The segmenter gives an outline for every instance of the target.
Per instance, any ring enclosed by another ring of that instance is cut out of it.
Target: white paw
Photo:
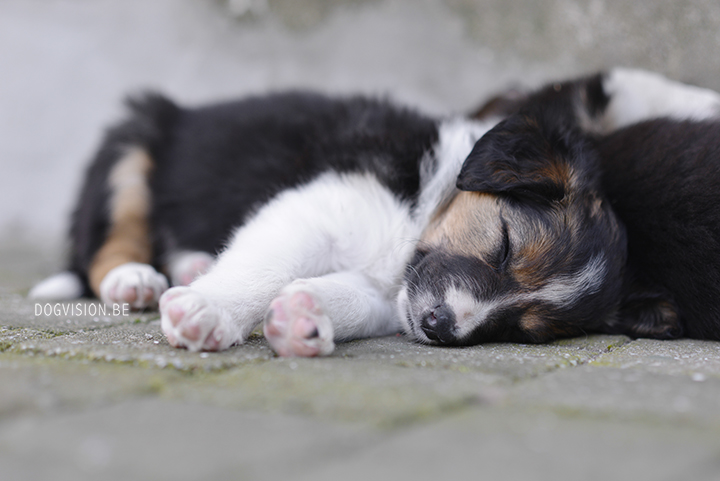
[[[55,300],[67,300],[79,298],[84,293],[84,287],[82,282],[78,275],[72,272],[65,271],[54,275],[45,279],[33,287],[28,294],[28,298]]]
[[[113,269],[105,276],[100,285],[100,292],[101,300],[107,304],[119,304],[126,303],[136,310],[156,307],[159,299],[163,292],[168,289],[167,279],[150,265],[139,263],[126,263]]]
[[[282,293],[272,301],[263,327],[264,335],[274,350],[281,356],[287,356],[310,357],[329,354],[334,350],[333,333],[333,328],[329,319],[324,313],[317,296],[303,286],[291,285],[284,289]]]
[[[168,264],[168,272],[173,286],[187,286],[197,277],[207,272],[207,271],[214,261],[213,256],[205,252],[197,251],[182,251],[172,255]]]
[[[236,341],[225,326],[219,309],[213,305],[200,293],[188,287],[181,286],[170,289],[160,298],[161,327],[170,344],[175,347],[184,347],[191,351],[215,351],[227,349]]]

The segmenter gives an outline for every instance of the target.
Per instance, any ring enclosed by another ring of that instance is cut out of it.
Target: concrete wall
[[[36,242],[55,242],[62,237],[83,169],[96,144],[103,127],[121,114],[119,99],[127,92],[150,87],[161,89],[186,104],[292,87],[320,89],[332,93],[359,92],[384,94],[436,114],[467,110],[488,94],[514,84],[533,86],[541,82],[619,64],[654,69],[676,78],[720,90],[715,48],[720,44],[720,1],[641,0],[629,1],[609,0],[345,0],[1,0],[0,11],[0,236],[26,239]]]

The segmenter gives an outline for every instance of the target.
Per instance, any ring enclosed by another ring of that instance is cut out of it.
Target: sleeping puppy
[[[462,168],[457,185],[460,190],[426,230],[407,272],[398,307],[408,332],[423,342],[458,345],[503,340],[534,342],[590,332],[621,333],[636,337],[674,338],[683,334],[701,338],[720,339],[720,265],[716,258],[720,240],[719,171],[717,165],[720,103],[715,93],[673,83],[644,72],[617,71],[571,82],[552,84],[529,97],[518,111],[492,129],[478,142]],[[602,134],[643,118],[668,117],[628,126],[606,136]]]
[[[384,101],[358,97],[334,99],[315,94],[298,92],[263,96],[191,109],[183,108],[156,94],[130,101],[130,118],[109,130],[88,171],[73,218],[69,272],[51,278],[32,289],[31,297],[71,297],[92,293],[107,303],[127,303],[138,309],[155,307],[170,283],[175,286],[160,301],[163,328],[171,344],[192,349],[218,350],[243,341],[269,312],[266,335],[281,354],[311,355],[331,352],[334,341],[399,332],[393,305],[404,267],[438,200],[452,190],[459,168],[476,140],[495,123],[459,119],[436,120]],[[209,269],[209,273],[185,288],[198,274]],[[221,252],[218,264],[210,267],[217,252]]]
[[[572,322],[579,317],[599,330],[617,307],[622,281],[624,233],[599,189],[596,162],[553,155],[553,162],[519,163],[505,156],[488,163],[486,158],[507,147],[501,129],[474,145],[498,120],[432,119],[388,103],[363,98],[333,99],[311,93],[275,94],[195,109],[183,109],[161,96],[149,96],[132,104],[132,117],[109,132],[89,170],[73,222],[71,272],[35,287],[32,296],[80,295],[87,286],[107,303],[126,302],[139,309],[159,303],[163,331],[172,345],[193,350],[218,350],[242,343],[263,319],[265,335],[278,354],[308,356],[331,353],[335,342],[396,332],[403,328],[420,342],[466,344],[495,340],[541,341],[582,332]],[[717,96],[641,72],[617,70],[594,83],[610,99],[602,110],[586,105],[583,119],[608,132],[628,122],[669,112],[681,116],[704,111]],[[668,93],[682,93],[698,104],[669,105]],[[518,143],[518,153],[533,152],[535,140]],[[639,108],[625,109],[628,98]],[[649,86],[661,92],[659,103]],[[454,186],[466,158],[458,187]],[[175,287],[167,290],[167,277]]]
[[[56,282],[42,283],[30,294],[39,297],[71,297],[94,294],[107,303],[128,303],[137,309],[156,307],[160,295],[171,285],[186,285],[206,269],[237,229],[279,193],[305,185],[332,171],[338,178],[370,172],[400,201],[414,202],[417,198],[420,176],[419,162],[438,140],[438,123],[434,120],[385,102],[362,98],[332,99],[316,94],[298,92],[264,96],[196,108],[182,108],[161,95],[151,94],[128,100],[129,118],[109,129],[88,170],[72,220],[69,272],[60,278],[68,281],[64,289]]]
[[[537,342],[602,330],[617,308],[623,280],[622,269],[625,263],[626,243],[625,232],[602,191],[598,159],[581,131],[573,128],[568,118],[572,117],[576,94],[556,96],[554,86],[549,86],[528,98],[519,111],[501,122],[479,140],[464,163],[457,181],[457,189],[426,228],[405,276],[405,283],[399,298],[400,314],[406,322],[406,330],[422,341],[450,345],[464,345],[498,341]],[[600,77],[571,85],[576,90],[603,89]],[[566,84],[556,88],[567,91],[570,87]]]

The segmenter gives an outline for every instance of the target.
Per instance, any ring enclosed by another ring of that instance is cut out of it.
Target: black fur
[[[603,184],[616,212],[627,226],[629,259],[628,272],[629,278],[625,311],[635,308],[640,333],[652,337],[676,337],[683,333],[688,337],[720,340],[720,121],[695,122],[660,119],[635,125],[617,132],[597,142],[604,170]]]
[[[511,131],[516,134],[489,139],[503,165],[523,164],[512,171],[522,173],[509,183],[543,197],[557,197],[559,190],[546,179],[542,179],[539,186],[526,186],[528,157],[539,165],[549,157],[547,146],[561,146],[562,155],[577,164],[590,166],[585,172],[601,174],[602,189],[619,221],[624,225],[627,233],[627,260],[622,267],[623,284],[614,321],[596,327],[576,320],[582,329],[640,337],[668,339],[686,336],[694,338],[720,340],[720,121],[683,121],[657,119],[630,126],[605,136],[582,130],[577,109],[583,108],[588,119],[600,117],[611,99],[602,89],[602,75],[549,86],[529,98],[526,105],[505,123],[511,125],[521,123],[524,116],[542,120]],[[487,165],[473,166],[475,174],[484,169],[486,177],[510,177],[499,167]],[[607,253],[621,260],[625,257],[624,247],[620,250],[607,249]],[[485,185],[498,190],[507,189],[510,194],[516,187],[505,188],[502,181],[496,186],[486,180]],[[461,175],[460,187],[466,186]]]
[[[578,82],[569,82],[562,84],[557,83],[546,87],[525,100],[525,105],[497,125],[480,139],[464,164],[457,183],[458,189],[499,193],[545,203],[561,200],[566,194],[567,184],[561,174],[563,168],[570,168],[583,177],[578,188],[595,189],[599,182],[599,171],[595,155],[587,144],[586,135],[579,128],[573,114],[573,102]],[[597,92],[600,76],[596,76],[580,83],[584,88],[587,84],[589,109],[596,111],[605,107],[609,100]]]
[[[192,109],[179,107],[161,95],[151,94],[129,101],[130,117],[108,131],[88,171],[72,224],[70,269],[85,278],[93,258],[108,234],[108,174],[128,146],[145,147],[154,161],[154,170],[150,183],[152,196],[151,217],[154,268],[161,267],[164,254],[182,249],[215,253],[222,248],[234,228],[242,224],[255,208],[282,190],[308,181],[327,170],[339,172],[371,172],[399,197],[414,201],[419,191],[419,161],[437,140],[437,121],[384,101],[358,97],[335,99],[309,93],[295,92],[258,97]]]

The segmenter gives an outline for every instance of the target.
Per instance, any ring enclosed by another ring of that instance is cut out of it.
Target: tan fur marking
[[[556,323],[549,320],[543,316],[542,312],[536,309],[531,309],[525,312],[519,323],[521,329],[527,333],[531,334],[534,338],[534,342],[546,342],[553,339],[558,338],[574,336],[578,335],[582,333],[582,329],[571,325]]]
[[[484,193],[462,191],[458,193],[445,209],[434,217],[423,234],[421,241],[425,244],[433,246],[441,246],[451,253],[482,258],[495,248],[501,233],[499,226],[499,207],[494,196]]]
[[[99,297],[100,293],[100,284],[109,271],[118,266],[130,262],[147,263],[151,262],[151,246],[149,236],[149,215],[151,195],[147,181],[153,166],[151,158],[145,150],[138,148],[132,148],[114,166],[108,179],[111,194],[109,199],[110,213],[110,223],[109,234],[100,250],[96,253],[88,273],[90,285],[94,293]]]
[[[520,325],[521,329],[527,332],[540,332],[544,331],[547,327],[541,316],[537,315],[536,313],[530,312],[526,312],[522,317],[520,321]]]
[[[549,162],[546,167],[537,171],[535,177],[539,182],[547,179],[551,180],[555,185],[563,186],[566,194],[567,195],[572,192],[576,184],[574,177],[574,172],[570,166],[560,160],[552,159],[556,161]]]
[[[547,279],[547,274],[544,268],[548,258],[553,255],[556,248],[553,244],[553,239],[543,236],[542,241],[536,240],[522,246],[518,253],[517,258],[521,260],[514,266],[513,273],[515,280],[524,288],[528,290],[533,290],[541,288]]]

